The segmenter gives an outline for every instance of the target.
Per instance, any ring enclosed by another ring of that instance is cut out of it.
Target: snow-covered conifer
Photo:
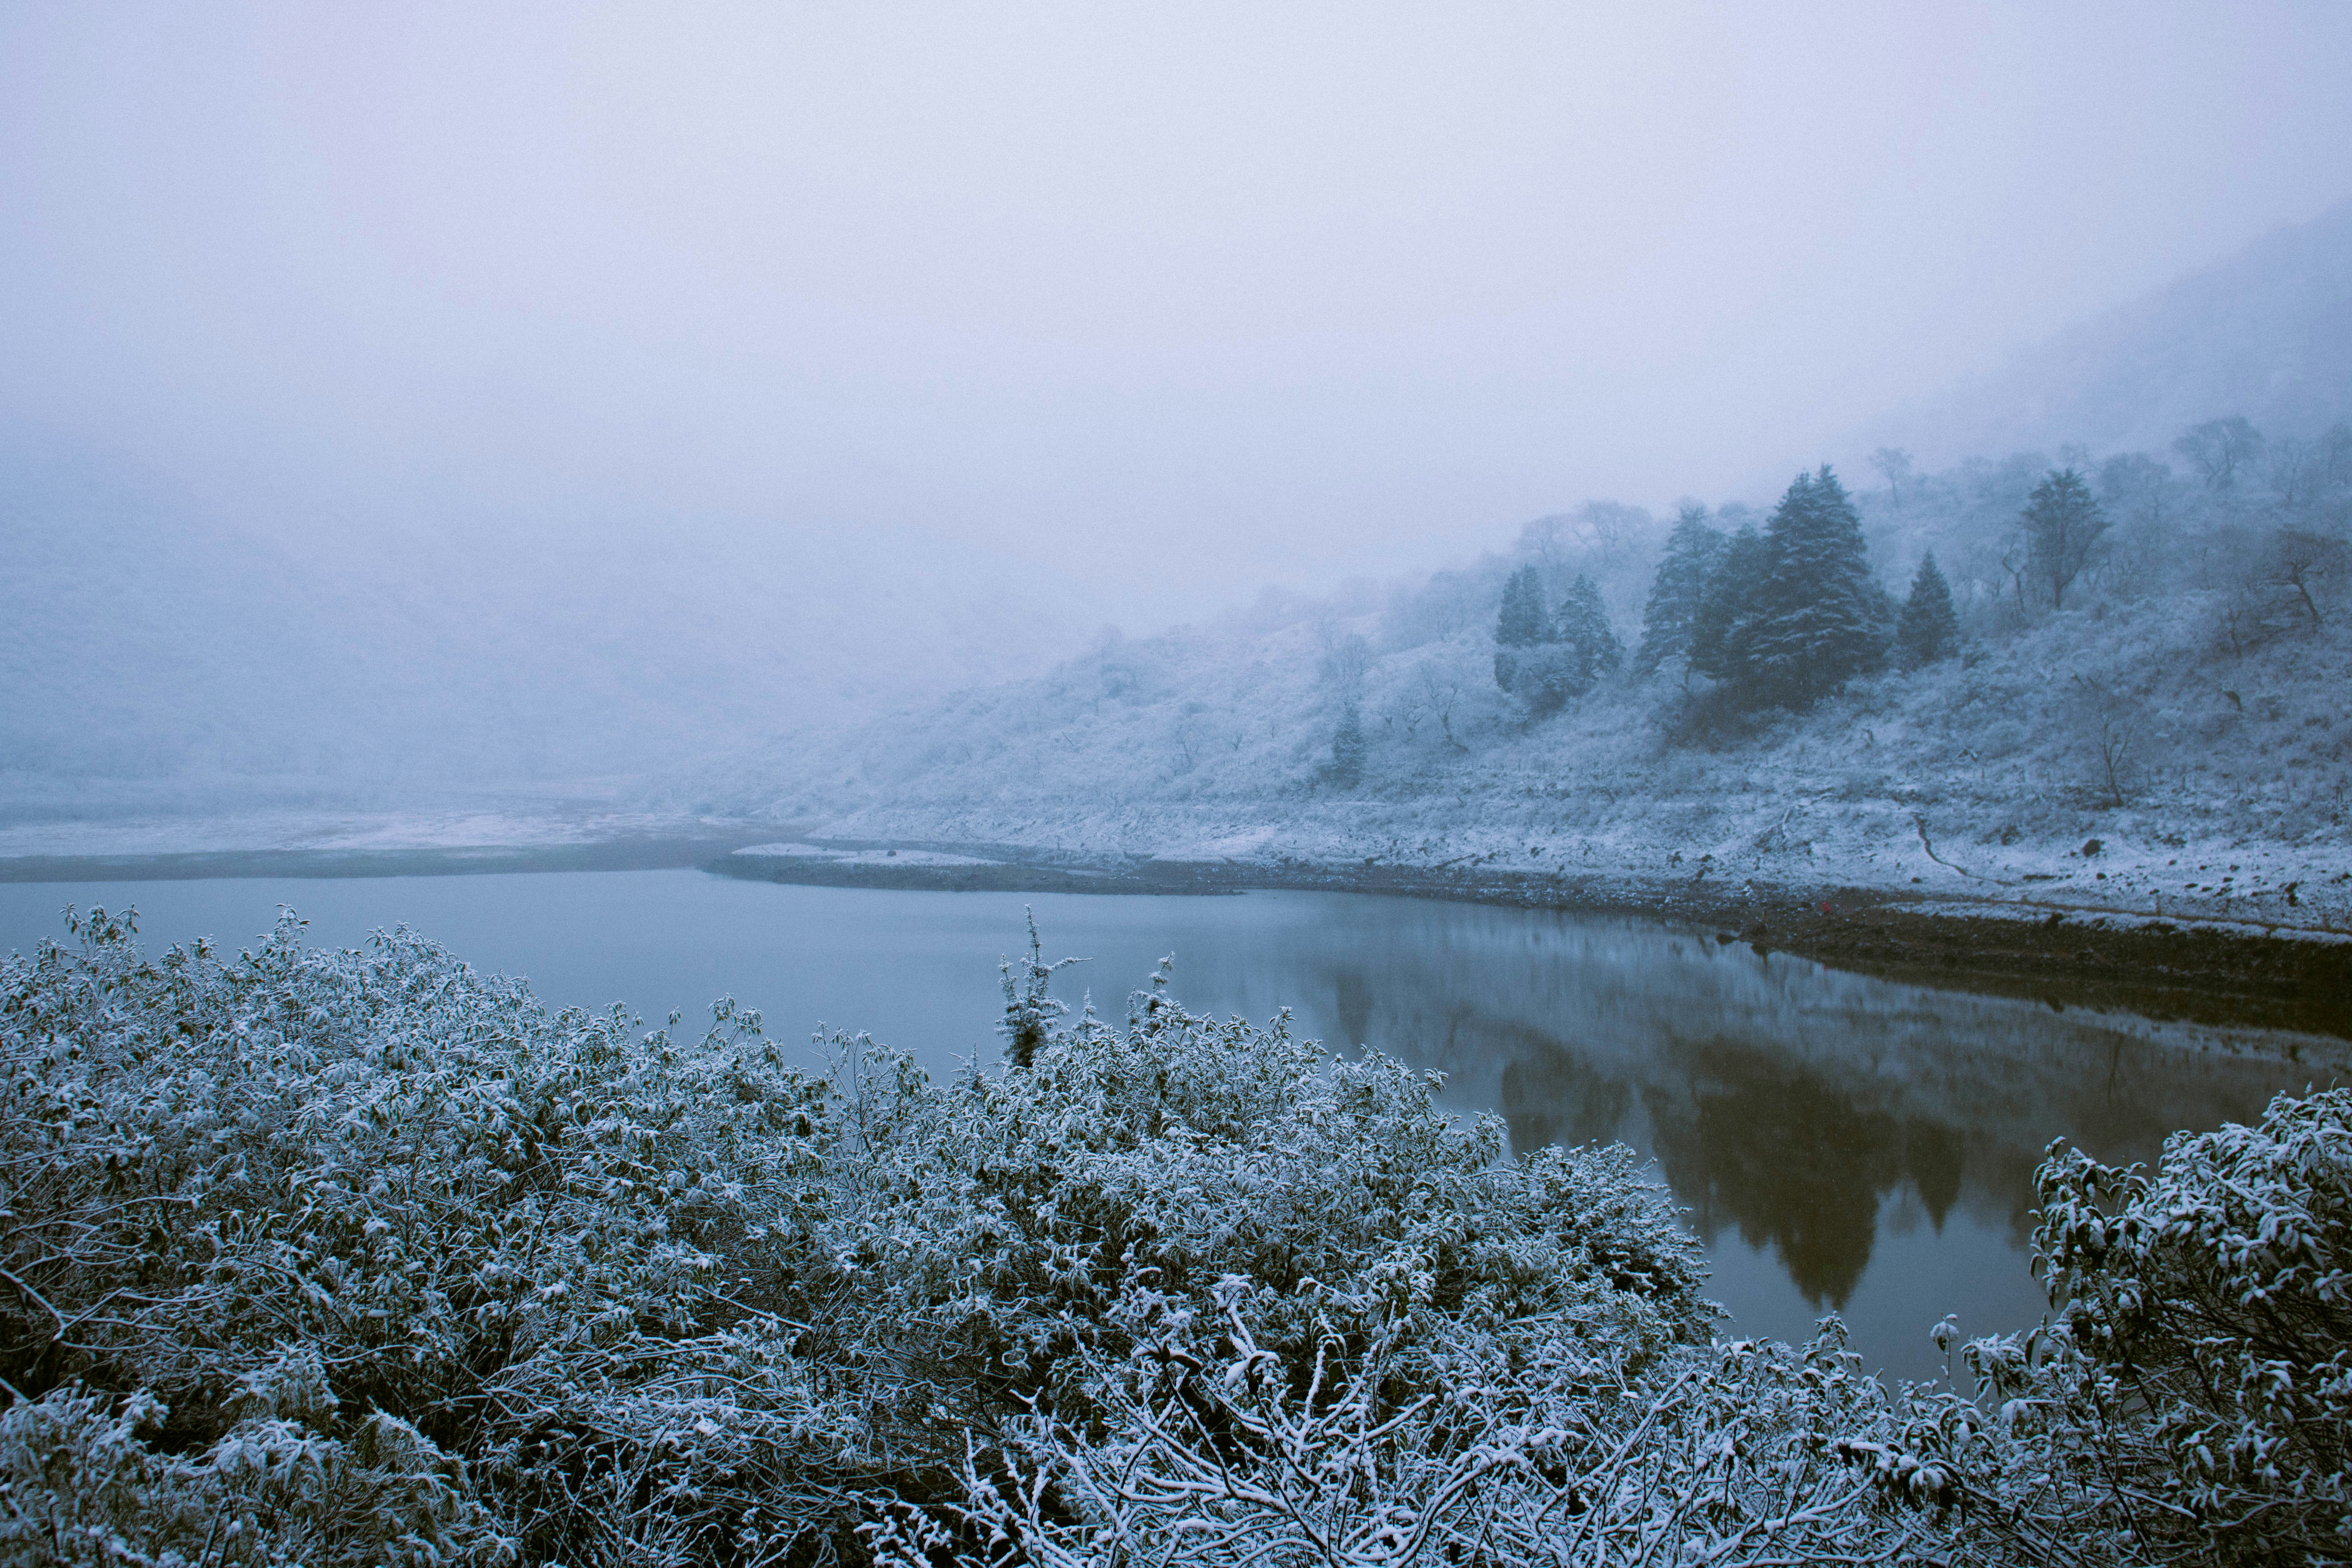
[[[1568,677],[1574,695],[1580,695],[1605,675],[1613,673],[1623,665],[1623,645],[1613,630],[1597,588],[1589,576],[1579,574],[1564,598],[1555,622],[1553,638],[1567,655]]]
[[[1514,689],[1523,650],[1549,640],[1549,620],[1545,609],[1539,576],[1534,566],[1524,566],[1515,571],[1506,582],[1496,623],[1495,670],[1496,684],[1507,691]]]
[[[1948,584],[1930,551],[1923,557],[1902,610],[1896,636],[1899,655],[1905,667],[1916,668],[1948,657],[1958,647],[1958,627]]]
[[[1730,679],[1737,671],[1731,653],[1735,635],[1754,614],[1755,597],[1764,574],[1767,553],[1764,537],[1751,525],[1744,525],[1727,541],[1717,559],[1691,621],[1685,652],[1692,668],[1717,679]]]
[[[1799,474],[1776,510],[1764,536],[1764,571],[1754,586],[1751,613],[1729,627],[1722,641],[1722,665],[1758,701],[1802,709],[1883,659],[1891,631],[1888,598],[1870,575],[1859,518],[1841,483],[1826,464],[1814,474]]]
[[[2110,525],[2104,510],[2077,470],[2051,470],[2034,489],[2021,518],[2027,532],[2030,571],[2038,584],[2051,592],[2053,608],[2063,609],[2065,591],[2094,559]]]
[[[1367,754],[1367,740],[1358,707],[1350,701],[1343,710],[1332,743],[1332,778],[1342,787],[1353,787],[1360,782]]]
[[[1668,658],[1687,655],[1694,627],[1705,601],[1710,578],[1727,546],[1726,535],[1707,523],[1706,508],[1696,503],[1684,505],[1669,540],[1644,608],[1643,638],[1635,662],[1636,673],[1648,674]]]

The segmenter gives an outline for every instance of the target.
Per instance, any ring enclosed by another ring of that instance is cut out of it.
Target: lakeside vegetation
[[[1867,1375],[1831,1327],[1811,1346],[1714,1342],[1696,1244],[1622,1148],[1506,1153],[1497,1125],[1446,1115],[1427,1079],[1380,1056],[1344,1061],[1287,1029],[1192,1016],[1158,983],[1116,1020],[1064,1012],[1039,949],[1005,971],[1007,1065],[940,1082],[864,1037],[835,1038],[825,1071],[792,1067],[752,1016],[722,1000],[699,1041],[614,1013],[558,1012],[405,931],[350,952],[311,950],[292,917],[252,952],[142,951],[131,919],[95,912],[0,975],[5,1232],[0,1234],[0,1542],[12,1563],[235,1563],[1404,1562],[1940,1560],[1992,1563],[2301,1561],[2345,1555],[2352,1382],[2352,1095],[2281,1099],[2259,1126],[2175,1137],[2156,1173],[2114,1171],[2062,1150],[2040,1173],[2037,1245],[2064,1306],[2034,1334],[1970,1341],[1940,1325],[1958,1387],[1893,1387]]]
[[[2192,426],[2168,453],[2026,452],[1924,472],[1901,450],[1880,451],[1877,483],[1852,489],[1826,468],[1800,477],[1771,512],[1687,503],[1673,520],[1607,501],[1528,524],[1512,549],[1423,580],[1307,599],[1269,595],[1249,613],[1141,640],[1108,637],[1044,679],[971,690],[911,711],[714,763],[677,805],[772,814],[840,838],[1318,864],[1475,865],[1779,885],[1897,887],[1985,895],[2034,882],[2075,906],[2131,916],[2352,930],[2352,868],[2343,790],[2352,738],[2338,695],[2352,679],[2352,426],[2273,438],[2232,417]]]

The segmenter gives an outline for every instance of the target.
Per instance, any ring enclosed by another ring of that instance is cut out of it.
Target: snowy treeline
[[[1418,582],[1308,600],[1270,595],[1250,612],[1144,640],[1107,636],[1045,679],[968,691],[920,710],[733,760],[706,773],[693,799],[827,823],[841,836],[981,840],[1176,854],[1461,859],[1649,870],[1697,863],[1859,882],[1960,878],[1922,847],[1990,881],[2034,873],[2147,910],[2218,896],[2231,845],[2276,851],[2226,889],[2233,898],[2261,882],[2279,908],[2308,909],[2340,871],[2352,724],[2339,696],[2352,678],[2352,428],[2268,440],[2241,419],[2197,426],[2165,454],[2027,453],[1921,473],[1902,452],[1880,451],[1872,484],[1808,474],[1774,510],[1686,505],[1674,521],[1610,502],[1529,524],[1511,551]],[[1790,632],[1824,637],[1834,657],[1809,664],[1790,654]],[[1805,571],[1834,578],[1834,615],[1807,628],[1821,595]],[[2096,868],[2071,852],[2094,837],[2110,849]],[[1791,502],[1809,534],[1782,551]]]
[[[2059,1154],[2042,1169],[2037,1246],[2063,1309],[2032,1336],[1947,1343],[1959,1386],[1890,1386],[1863,1373],[1832,1326],[1811,1346],[1712,1342],[1695,1242],[1622,1147],[1505,1154],[1497,1125],[1447,1115],[1426,1079],[1381,1057],[1339,1061],[1286,1028],[1192,1016],[1158,983],[1118,1022],[1061,1009],[1039,950],[1006,970],[1008,1066],[939,1084],[869,1039],[839,1039],[828,1071],[788,1068],[752,1016],[721,1001],[699,1046],[614,1014],[556,1013],[404,931],[355,952],[307,950],[291,917],[256,952],[142,953],[128,921],[92,911],[77,937],[0,968],[1,1374],[0,1556],[23,1563],[793,1563],[830,1561],[1234,1563],[1950,1562],[2088,1564],[2340,1557],[2347,1528],[2352,1095],[2277,1100],[2261,1125],[2174,1138],[2152,1176]]]

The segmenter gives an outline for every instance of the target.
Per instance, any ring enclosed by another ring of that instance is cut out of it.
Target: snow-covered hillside
[[[1676,660],[1647,678],[1621,673],[1557,714],[1538,718],[1495,685],[1492,628],[1504,577],[1523,562],[1538,565],[1553,596],[1575,573],[1592,574],[1629,644],[1664,523],[1620,507],[1532,526],[1516,552],[1405,588],[1319,604],[1274,600],[1255,614],[1141,641],[1104,640],[1043,679],[972,689],[867,725],[743,754],[704,774],[686,804],[825,822],[826,835],[1218,858],[1496,864],[1786,883],[1895,887],[2284,926],[2351,927],[2352,572],[2340,553],[2297,588],[2279,575],[2282,537],[2346,542],[2340,497],[2291,513],[2268,491],[2211,492],[2171,473],[2135,502],[2132,463],[2111,469],[2109,545],[2060,612],[2017,582],[2016,503],[2047,460],[2028,455],[1915,478],[1861,495],[1874,569],[1898,595],[1924,549],[1936,549],[1951,574],[1968,641],[1958,658],[1864,677],[1810,711],[1728,717]],[[1370,742],[1361,779],[1346,786],[1332,768],[1332,740],[1352,702]]]

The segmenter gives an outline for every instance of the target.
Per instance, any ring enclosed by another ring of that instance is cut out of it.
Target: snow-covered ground
[[[680,804],[819,823],[814,837],[1264,863],[1464,865],[1792,888],[1859,887],[1964,901],[1984,911],[2104,910],[2118,920],[2194,921],[2320,933],[2352,931],[2352,582],[2321,587],[2318,622],[2273,614],[2261,637],[2232,642],[2252,588],[2190,578],[2148,592],[2077,595],[2065,612],[2018,616],[1979,595],[1967,656],[1917,672],[1869,676],[1809,713],[1712,725],[1674,671],[1616,679],[1554,716],[1531,719],[1494,686],[1488,626],[1505,561],[1378,603],[1339,604],[1127,643],[1109,639],[1042,679],[975,690],[872,724],[715,766]],[[1333,776],[1331,741],[1345,703],[1356,703],[1370,743],[1362,778],[1344,785]]]
[[[788,863],[820,863],[830,866],[894,868],[898,868],[993,866],[1003,862],[960,854],[916,849],[840,849],[803,842],[781,842],[746,847],[731,852],[736,857]]]
[[[1056,815],[1034,809],[878,807],[849,815],[826,829],[846,836],[1142,853],[1163,860],[1320,865],[1489,866],[1517,871],[1616,874],[1731,889],[1919,890],[1934,912],[2042,918],[2054,910],[2110,915],[2114,923],[2210,924],[2250,931],[2352,938],[2352,867],[2340,846],[2276,843],[2213,835],[2175,843],[2160,824],[2103,822],[2098,855],[2047,840],[2004,845],[1935,840],[1935,859],[1902,804],[1881,802],[1712,804],[1696,800],[1667,804],[1654,816],[1681,816],[1684,832],[1664,839],[1646,822],[1594,823],[1507,795],[1499,799],[1309,804],[1277,825],[1195,807]]]

